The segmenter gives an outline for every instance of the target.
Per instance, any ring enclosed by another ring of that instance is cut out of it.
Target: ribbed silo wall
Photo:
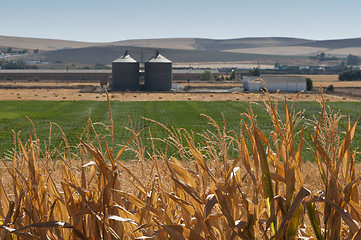
[[[146,62],[145,65],[145,89],[151,91],[167,91],[171,89],[172,87],[172,63],[164,63],[150,62]]]
[[[139,88],[139,62],[130,63],[118,62],[113,62],[112,65],[112,88],[122,90],[138,90]]]

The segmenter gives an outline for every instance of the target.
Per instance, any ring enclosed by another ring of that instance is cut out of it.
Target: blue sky
[[[221,1],[211,0],[181,0],[177,1],[169,0],[71,0],[0,0],[0,12],[1,20],[0,35],[62,39],[95,42],[106,42],[131,39],[186,37],[193,37],[223,39],[247,37],[295,37],[320,40],[361,37],[361,1],[357,0],[330,1],[320,0],[305,0],[301,1],[287,0],[225,0]]]

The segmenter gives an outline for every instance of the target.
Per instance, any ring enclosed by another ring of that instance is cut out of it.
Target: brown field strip
[[[162,93],[134,92],[112,92],[109,94],[111,101],[261,101],[266,97],[261,93],[174,93],[166,92]],[[51,101],[87,101],[91,100],[96,101],[106,101],[106,93],[83,93],[79,91],[79,89],[6,89],[0,89],[0,101],[11,100],[28,100]],[[324,94],[325,100],[328,101],[360,101],[356,98],[339,96]],[[278,100],[283,101],[285,98],[289,101],[293,100],[297,94],[291,93],[270,94],[273,100]],[[297,99],[297,101],[314,101],[318,98],[318,94],[313,94],[303,93]]]

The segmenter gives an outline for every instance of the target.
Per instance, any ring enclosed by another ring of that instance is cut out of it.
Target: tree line
[[[361,70],[359,69],[350,69],[348,70],[343,72],[339,74],[339,77],[338,77],[340,81],[361,81]]]
[[[16,59],[18,60],[11,60],[9,61],[5,60],[1,60],[0,63],[0,69],[36,69],[39,67],[35,65],[27,65],[25,61],[21,59]]]

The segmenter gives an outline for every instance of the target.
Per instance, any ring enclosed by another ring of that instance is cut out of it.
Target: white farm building
[[[260,76],[262,77],[256,76],[243,76],[243,87],[245,91],[258,91],[264,89],[264,85],[260,79],[261,79],[265,82],[267,89],[271,92],[275,92],[278,90],[282,92],[295,92],[306,91],[306,78],[302,76]]]

